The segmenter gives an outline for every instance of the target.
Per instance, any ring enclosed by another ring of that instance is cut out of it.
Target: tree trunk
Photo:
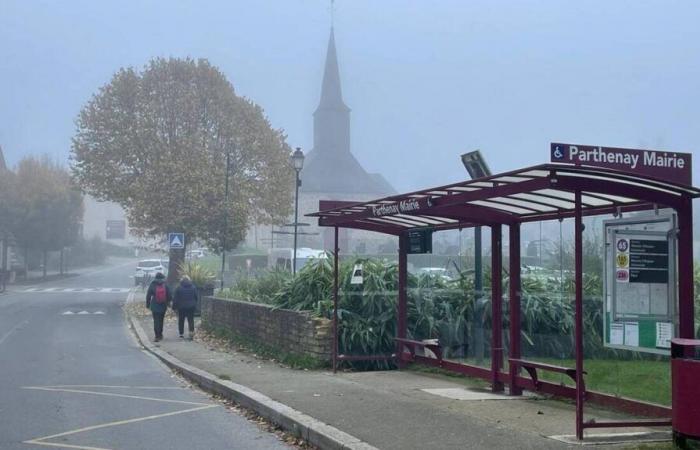
[[[1,252],[2,256],[1,267],[2,271],[8,271],[9,269],[8,265],[9,257],[8,253],[9,249],[9,239],[7,235],[5,235],[2,241],[2,248]]]
[[[186,247],[186,242],[182,249],[169,249],[169,263],[167,281],[168,286],[175,286],[179,281],[181,277],[180,272],[180,267],[185,263]]]

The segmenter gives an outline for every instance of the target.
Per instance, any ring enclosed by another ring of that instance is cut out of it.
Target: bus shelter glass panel
[[[490,367],[491,315],[490,291],[476,292],[474,274],[474,236],[472,230],[452,230],[433,233],[432,253],[408,255],[409,276],[408,281],[408,331],[410,339],[439,343],[442,349],[443,359],[485,367]],[[426,350],[426,357],[434,357],[429,350]],[[485,266],[484,272],[488,271],[490,266]],[[485,279],[482,284],[489,282]]]

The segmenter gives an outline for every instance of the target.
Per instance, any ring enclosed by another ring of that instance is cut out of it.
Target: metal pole
[[[334,275],[333,298],[334,303],[333,314],[333,338],[332,361],[334,374],[337,370],[338,340],[338,307],[339,273],[338,266],[339,262],[338,227],[334,227]]]
[[[474,248],[474,277],[475,275],[474,286],[477,300],[482,296],[483,287],[482,283],[483,279],[482,272],[482,239],[481,226],[476,226],[474,229],[474,237],[475,241]]]
[[[474,227],[474,279],[475,301],[476,306],[474,318],[475,322],[474,339],[475,355],[477,359],[477,364],[481,364],[483,360],[485,351],[485,334],[484,325],[485,315],[484,313],[485,299],[483,299],[483,283],[482,260],[482,231],[481,226]]]
[[[294,228],[294,245],[293,252],[294,250],[293,259],[293,274],[296,275],[297,261],[297,243],[298,221],[298,203],[299,197],[300,177],[299,175],[300,171],[296,169],[295,205]]]
[[[520,338],[521,328],[520,312],[521,306],[520,239],[520,224],[512,224],[509,228],[509,280],[510,336],[510,345],[509,358],[521,359],[521,342]],[[521,369],[516,365],[509,365],[510,382],[509,387],[510,395],[522,395],[522,389],[517,386],[517,377]]]
[[[679,311],[679,337],[689,339],[695,338],[694,322],[694,299],[693,262],[693,238],[692,215],[692,200],[686,197],[682,199],[682,207],[677,211],[678,215],[679,236],[678,237],[678,255]]]
[[[578,440],[583,440],[583,413],[584,401],[583,366],[583,272],[582,239],[583,228],[582,217],[581,193],[578,189],[575,193],[575,225],[574,230],[575,236],[575,346],[576,368],[576,436]]]
[[[223,210],[224,216],[224,224],[222,234],[222,250],[221,273],[221,277],[220,288],[223,289],[224,287],[225,260],[226,256],[226,237],[228,225],[228,216],[227,212],[229,195],[229,186],[230,164],[230,153],[231,152],[227,151],[226,156],[226,164],[225,187],[224,206]]]
[[[399,239],[398,272],[398,293],[397,316],[397,328],[396,332],[398,338],[403,339],[407,338],[407,247],[406,236],[400,234]],[[396,353],[399,368],[403,367],[402,356],[403,349],[402,345],[397,344]]]
[[[504,385],[498,378],[503,363],[502,328],[502,233],[501,224],[491,226],[491,239],[492,243],[491,247],[492,257],[492,281],[491,285],[492,297],[492,337],[491,354],[492,388],[493,392],[500,392],[504,390]]]

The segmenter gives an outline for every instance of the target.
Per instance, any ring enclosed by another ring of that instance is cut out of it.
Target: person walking
[[[187,276],[183,276],[177,289],[176,287],[173,304],[173,308],[177,310],[178,314],[178,329],[180,338],[184,338],[184,326],[185,318],[187,319],[189,332],[188,339],[192,340],[194,332],[194,314],[198,300],[199,294],[196,287]]]
[[[172,299],[171,291],[165,282],[165,278],[164,274],[160,272],[156,274],[154,281],[151,282],[148,288],[146,298],[146,306],[151,310],[154,323],[155,343],[163,339],[163,328],[165,315],[168,305]]]

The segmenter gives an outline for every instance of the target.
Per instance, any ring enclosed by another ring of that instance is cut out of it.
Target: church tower
[[[340,74],[333,27],[331,27],[327,50],[319,104],[313,115],[314,129],[314,147],[308,155],[302,175],[303,179],[302,191],[327,194],[327,198],[336,197],[343,194],[367,194],[375,196],[389,195],[396,192],[380,174],[368,174],[355,158],[351,151],[350,134],[350,109],[343,100]]]
[[[324,148],[328,151],[350,153],[350,109],[343,101],[333,28],[331,28],[327,51],[320,101],[314,115],[314,148]]]

